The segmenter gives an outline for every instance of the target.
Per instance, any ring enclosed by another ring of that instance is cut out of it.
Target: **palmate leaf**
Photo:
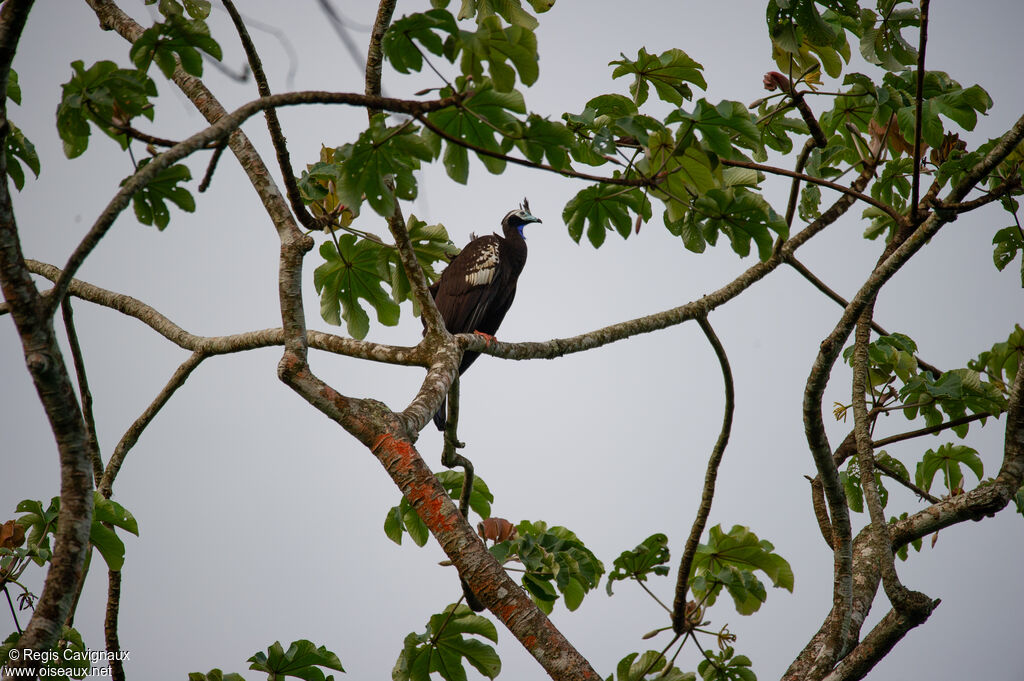
[[[62,98],[56,113],[58,133],[63,143],[63,149],[67,158],[74,158],[82,154],[87,147],[91,131],[90,123],[98,127],[126,148],[128,141],[124,135],[113,128],[112,124],[116,119],[126,123],[139,114],[153,121],[153,112],[150,98],[157,95],[155,83],[145,74],[135,70],[119,69],[115,63],[110,61],[99,61],[86,70],[82,61],[76,60],[71,65],[73,72],[71,79],[62,85]]]
[[[654,132],[650,135],[645,157],[636,164],[641,173],[658,178],[658,184],[651,190],[651,194],[666,204],[665,216],[666,224],[681,220],[689,211],[692,200],[718,186],[721,178],[721,166],[713,167],[713,157],[709,156],[694,136],[681,128],[674,136],[669,130]]]
[[[902,31],[909,27],[918,27],[920,23],[920,11],[907,0],[882,0],[878,5],[879,14],[865,8],[861,10],[860,22],[861,26],[860,51],[865,60],[891,71],[899,71],[917,62],[917,49],[903,37]],[[896,4],[907,3],[908,7],[896,10]]]
[[[217,667],[204,674],[200,672],[190,672],[188,675],[188,681],[245,681],[244,677],[237,673],[225,673]]]
[[[188,19],[179,13],[167,14],[167,21],[157,23],[145,31],[133,44],[129,54],[131,61],[144,73],[148,70],[150,65],[155,62],[165,77],[171,78],[179,61],[185,73],[198,77],[203,74],[201,50],[220,62],[222,53],[220,46],[210,35],[209,29],[203,19]]]
[[[532,113],[527,118],[525,124],[517,134],[516,145],[527,159],[535,163],[541,163],[545,156],[552,167],[560,170],[570,168],[569,154],[573,152],[577,143],[574,135],[564,124],[547,119]]]
[[[929,449],[925,454],[921,462],[917,464],[915,475],[915,481],[917,485],[925,490],[930,491],[936,473],[941,471],[946,488],[952,494],[962,491],[964,477],[961,465],[967,466],[977,477],[979,481],[983,478],[984,472],[983,464],[976,450],[966,446],[947,443],[934,450]]]
[[[994,249],[993,254],[993,260],[997,269],[1001,271],[1007,267],[1016,257],[1019,251],[1024,251],[1024,235],[1018,225],[1011,225],[996,232],[993,238]],[[1021,284],[1024,288],[1024,256],[1021,260]]]
[[[513,92],[517,72],[521,82],[528,86],[536,82],[539,75],[539,68],[536,37],[531,29],[518,25],[502,26],[498,18],[493,16],[480,21],[476,32],[459,31],[462,50],[460,65],[463,75],[478,83],[484,79],[484,63],[495,89],[499,92]]]
[[[428,119],[447,134],[475,146],[497,153],[504,151],[496,130],[513,131],[519,123],[514,114],[525,114],[526,110],[522,94],[516,91],[506,92],[497,92],[489,81],[485,80],[474,87],[474,94],[459,107],[432,112],[428,115]],[[445,147],[443,161],[449,177],[463,185],[468,181],[468,153],[465,147],[449,143]],[[498,174],[504,170],[506,161],[481,154],[477,156],[490,172]],[[441,139],[427,130],[423,135],[431,142],[435,157],[440,153]],[[440,93],[444,96],[452,95],[452,91],[446,89]],[[465,81],[460,79],[460,86],[465,86]]]
[[[196,207],[194,198],[190,192],[179,184],[191,180],[191,173],[187,166],[180,164],[175,164],[160,171],[144,186],[137,191],[132,197],[134,213],[141,224],[154,225],[161,231],[169,225],[170,213],[166,202],[170,202],[187,212],[194,212]],[[139,164],[140,170],[149,163],[151,159],[144,159]]]
[[[90,530],[90,543],[99,551],[110,570],[120,570],[124,564],[125,546],[113,528],[120,528],[137,536],[139,532],[137,522],[130,512],[116,502],[106,499],[96,491],[93,491],[93,514]],[[32,557],[37,564],[43,565],[49,557],[49,535],[55,535],[57,528],[57,520],[60,510],[60,497],[53,497],[48,507],[44,510],[41,502],[34,500],[24,500],[17,505],[17,512],[25,514],[16,521],[27,530],[27,545],[35,549]]]
[[[333,681],[334,675],[326,676],[320,667],[345,672],[337,655],[322,646],[318,647],[309,640],[301,639],[291,643],[286,651],[278,640],[269,647],[266,653],[258,652],[249,658],[250,669],[270,674],[270,678],[278,679],[290,676],[308,681]]]
[[[808,73],[823,66],[830,76],[837,78],[841,71],[843,61],[849,62],[850,49],[845,36],[845,29],[855,27],[858,14],[857,0],[770,0],[767,10],[767,22],[773,48],[773,57],[781,72]],[[823,16],[822,9],[827,10]]]
[[[609,573],[606,588],[608,594],[612,596],[612,585],[614,581],[632,579],[642,582],[651,574],[664,576],[668,574],[669,570],[667,563],[670,558],[667,535],[657,533],[647,538],[633,550],[622,552],[613,562],[614,569]]]
[[[410,242],[429,283],[436,281],[440,274],[435,268],[436,263],[445,263],[458,254],[459,250],[451,241],[443,225],[428,225],[411,214],[408,219],[406,227]],[[414,314],[419,314],[419,307],[411,293],[411,285],[401,264],[398,249],[388,248],[380,251],[382,259],[381,267],[390,273],[388,280],[392,291],[392,298],[397,304],[407,300],[412,300]]]
[[[387,127],[384,115],[374,116],[368,129],[363,132],[355,143],[343,145],[335,150],[333,161],[341,166],[337,177],[337,194],[340,202],[357,215],[364,199],[380,216],[389,217],[394,213],[397,198],[409,200],[416,198],[417,186],[413,171],[419,168],[421,161],[433,159],[434,154],[429,145],[413,126],[405,124]]]
[[[615,681],[696,681],[696,675],[692,672],[683,672],[679,669],[671,665],[661,652],[648,650],[642,654],[636,653],[631,653],[620,660],[616,668]],[[665,670],[667,664],[669,668]]]
[[[586,593],[597,586],[604,571],[603,565],[590,550],[586,548],[574,533],[561,526],[548,527],[543,521],[532,522],[523,520],[517,527],[518,537],[495,545],[489,549],[499,562],[504,562],[516,556],[526,569],[521,582],[540,609],[547,613],[551,613],[560,591],[564,598],[566,606],[570,611],[577,609]]]
[[[754,574],[755,570],[763,572],[772,582],[776,588],[784,588],[792,592],[794,583],[792,570],[788,562],[773,551],[774,547],[769,541],[761,540],[747,528],[736,525],[726,534],[719,524],[710,529],[708,544],[700,544],[696,552],[691,570],[691,581],[693,592],[698,599],[705,599],[707,605],[713,604],[723,587],[731,594],[739,614],[750,614],[758,609],[767,596],[764,587]]]
[[[713,655],[704,657],[698,665],[698,673],[703,681],[756,681],[756,675],[751,668],[752,664],[751,660],[745,655],[735,655],[734,650],[731,646],[726,646],[723,650]]]
[[[693,213],[702,223],[702,237],[708,244],[715,245],[719,233],[726,235],[730,240],[733,250],[742,257],[749,255],[751,240],[756,243],[759,256],[762,261],[771,257],[773,244],[772,231],[784,239],[789,233],[784,219],[775,212],[764,198],[739,186],[723,189],[711,189],[699,196],[693,203]]]
[[[458,35],[458,28],[454,17],[445,9],[435,9],[406,16],[392,23],[382,40],[382,49],[385,57],[399,73],[407,73],[421,70],[423,65],[423,55],[414,42],[432,54],[445,57],[452,62],[455,56],[452,48],[445,50],[445,39],[442,34],[452,37]]]
[[[634,76],[634,81],[630,86],[630,91],[637,106],[642,105],[649,97],[649,86],[653,85],[660,99],[675,105],[681,105],[683,101],[692,99],[693,93],[687,82],[706,90],[707,84],[701,72],[703,68],[701,64],[692,59],[682,50],[674,48],[657,55],[650,55],[645,48],[640,48],[635,62],[622,54],[622,59],[613,61],[608,65],[617,65],[612,74],[614,79],[628,74]]]
[[[314,270],[314,285],[321,298],[321,315],[328,324],[340,325],[342,318],[346,321],[348,333],[355,339],[363,339],[369,328],[369,317],[359,301],[364,300],[376,310],[378,322],[387,326],[395,326],[398,322],[400,310],[398,304],[381,288],[382,278],[379,266],[381,258],[380,250],[389,246],[367,239],[357,239],[356,235],[346,234],[337,238],[337,243],[328,241],[321,245],[319,251],[325,262]]]
[[[491,620],[474,614],[466,605],[449,605],[444,612],[431,616],[426,631],[422,634],[410,633],[405,638],[403,647],[392,671],[392,680],[397,681],[429,681],[431,674],[435,672],[448,681],[466,681],[467,677],[464,662],[469,662],[479,673],[492,680],[501,672],[501,662],[493,647],[476,639],[466,638],[466,635],[480,636],[493,642],[497,642],[497,631]]]
[[[706,99],[700,98],[692,114],[679,109],[673,111],[666,119],[666,123],[687,122],[695,127],[700,133],[709,149],[725,159],[743,158],[734,146],[741,146],[760,154],[764,154],[764,145],[760,131],[756,124],[756,119],[741,102],[723,101],[716,105],[711,105]]]
[[[977,85],[964,88],[944,72],[930,71],[925,73],[922,108],[922,137],[933,149],[942,146],[944,130],[940,115],[952,121],[967,131],[975,129],[978,113],[984,114],[994,105],[987,92]],[[900,74],[887,73],[884,78],[884,84],[889,93],[889,101],[895,109],[900,132],[908,140],[914,140],[916,120],[916,73],[908,71]]]
[[[579,242],[586,226],[587,238],[596,249],[602,245],[609,230],[614,230],[624,238],[628,237],[632,229],[633,221],[631,214],[638,216],[643,220],[649,220],[651,215],[651,207],[640,188],[625,188],[617,185],[597,184],[583,189],[567,203],[563,211],[563,218],[574,241]]]
[[[460,20],[476,17],[477,22],[481,23],[497,15],[504,19],[507,23],[533,30],[537,28],[539,24],[535,18],[523,9],[521,0],[462,0],[458,18]],[[546,11],[554,5],[554,0],[529,0],[531,7],[539,13]]]
[[[979,373],[985,373],[997,388],[1008,394],[1009,386],[1013,384],[1022,359],[1024,355],[1024,329],[1017,323],[1006,341],[994,344],[991,349],[983,352],[975,359],[968,362],[968,368]]]

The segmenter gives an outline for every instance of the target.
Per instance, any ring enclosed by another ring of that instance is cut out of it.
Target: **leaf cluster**
[[[119,528],[137,536],[139,531],[137,522],[130,512],[118,503],[105,498],[94,490],[93,495],[93,515],[90,530],[90,542],[100,553],[110,570],[120,570],[124,564],[125,548],[124,544],[113,528]],[[44,508],[41,501],[33,500],[23,500],[16,506],[16,511],[23,514],[17,521],[27,532],[27,548],[14,551],[23,551],[40,567],[51,559],[50,536],[56,536],[57,520],[60,510],[60,497],[53,497],[48,507]]]
[[[668,562],[670,558],[667,535],[660,533],[656,533],[647,538],[633,550],[622,552],[613,562],[613,570],[609,572],[606,588],[608,594],[612,596],[612,585],[615,581],[631,579],[644,583],[650,575],[666,576],[669,572]]]
[[[314,270],[313,282],[321,301],[321,315],[328,323],[339,325],[344,318],[349,333],[353,338],[364,339],[369,329],[369,317],[363,306],[364,302],[375,310],[378,322],[389,327],[398,324],[400,303],[411,298],[411,285],[401,265],[399,254],[393,245],[383,243],[379,238],[346,233],[321,244],[319,252],[325,261]],[[446,229],[441,225],[428,225],[411,214],[406,226],[416,256],[428,279],[435,280],[440,274],[433,268],[437,262],[444,262],[457,251],[450,241]],[[384,289],[385,285],[390,289],[390,296]]]
[[[83,678],[90,671],[90,663],[88,657],[89,650],[86,646],[79,631],[73,627],[63,625],[57,641],[48,652],[54,655],[47,656],[36,678],[42,678],[53,679],[57,681],[70,681]],[[18,632],[12,632],[0,645],[0,659],[6,663],[10,658],[10,652],[17,647],[22,635]]]
[[[683,672],[669,662],[661,652],[650,650],[643,653],[630,653],[619,661],[614,675],[609,675],[606,681],[695,681],[696,675],[692,672]]]
[[[392,671],[392,680],[397,681],[428,681],[432,673],[437,673],[447,681],[465,681],[467,677],[464,662],[469,662],[480,674],[492,680],[501,672],[501,661],[493,647],[477,639],[466,636],[479,636],[496,643],[498,639],[497,631],[493,623],[486,618],[475,614],[466,605],[453,605],[430,618],[426,630],[421,634],[411,633],[406,636],[403,647]]]
[[[758,610],[767,597],[766,588],[754,572],[760,572],[770,579],[774,587],[792,591],[794,584],[793,572],[788,562],[774,551],[774,546],[766,540],[761,540],[748,528],[736,525],[726,534],[719,524],[710,529],[708,543],[699,545],[691,568],[690,581],[691,589],[695,596],[707,606],[713,605],[724,588],[733,599],[737,612],[743,615],[749,615]]]
[[[323,646],[317,646],[309,640],[301,639],[291,643],[286,650],[278,640],[269,647],[266,652],[258,652],[249,658],[250,665],[249,669],[267,673],[269,681],[275,681],[289,677],[298,678],[307,681],[334,681],[334,675],[326,675],[323,669],[345,672],[337,655]],[[188,677],[189,681],[246,681],[239,673],[227,673],[215,668],[206,673],[196,672],[189,673]]]
[[[561,593],[568,610],[573,611],[577,609],[588,592],[597,586],[605,570],[602,563],[579,539],[572,531],[560,526],[548,527],[544,521],[531,522],[524,520],[517,525],[518,538],[495,544],[490,551],[501,564],[514,560],[520,562],[525,569],[521,580],[522,584],[539,608],[549,615]]]

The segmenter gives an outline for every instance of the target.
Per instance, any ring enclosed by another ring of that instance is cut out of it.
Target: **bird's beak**
[[[542,220],[528,213],[526,219],[529,223],[530,222],[542,223]]]

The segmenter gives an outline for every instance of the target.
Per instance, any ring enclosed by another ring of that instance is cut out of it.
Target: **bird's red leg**
[[[479,331],[472,332],[477,335],[482,336],[485,340],[488,347],[492,343],[498,343],[497,339],[492,335]]]

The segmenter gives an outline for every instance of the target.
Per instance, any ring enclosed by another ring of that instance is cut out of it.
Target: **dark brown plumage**
[[[527,248],[522,230],[526,224],[542,221],[530,213],[528,202],[524,200],[519,209],[508,212],[502,220],[503,236],[493,234],[473,239],[447,267],[430,290],[448,331],[453,334],[478,332],[494,336],[515,297],[517,280],[526,262]],[[445,399],[434,417],[434,421],[439,430],[443,430],[446,422],[447,412]],[[459,370],[460,375],[476,360],[478,352],[465,352]]]

